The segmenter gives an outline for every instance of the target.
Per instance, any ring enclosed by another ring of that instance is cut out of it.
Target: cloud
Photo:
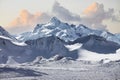
[[[108,11],[104,10],[104,5],[102,4],[100,4],[96,2],[94,2],[94,3],[87,7],[83,12],[84,15],[81,20],[82,20],[82,23],[87,25],[88,26],[92,27],[93,28],[102,29],[106,29],[107,26],[103,24],[103,21],[108,19],[112,19],[112,21],[118,21],[117,17],[114,15],[114,9],[108,9]]]
[[[31,30],[31,28],[34,28],[32,27],[39,23],[43,23],[48,21],[50,18],[49,14],[38,12],[34,14],[32,14],[28,11],[26,10],[22,10],[17,18],[12,21],[9,25],[9,29],[12,33],[14,30],[14,33],[24,32],[26,30]],[[18,32],[15,32],[16,31]]]
[[[89,7],[84,10],[84,14],[91,16],[93,13],[97,11],[97,8],[98,4],[97,3],[93,3],[93,4],[89,6]],[[102,6],[103,8],[103,5]]]
[[[31,13],[27,10],[22,10],[17,18],[12,21],[9,25],[9,29],[8,30],[15,33],[18,33],[30,30],[32,30],[36,24],[44,23],[49,21],[51,17],[55,16],[64,21],[71,22],[71,21],[74,22],[79,22],[80,20],[80,16],[76,14],[71,13],[70,11],[65,8],[61,6],[60,5],[58,2],[55,2],[53,6],[52,12],[50,13],[44,13],[38,12],[33,14]]]
[[[62,20],[69,22],[70,22],[74,23],[73,22],[77,23],[81,24],[79,23],[86,25],[88,27],[89,27],[102,30],[106,30],[107,26],[108,25],[103,24],[103,21],[109,19],[111,19],[113,21],[119,21],[117,16],[115,15],[114,14],[114,9],[111,9],[113,8],[107,10],[107,12],[104,8],[104,5],[102,4],[100,4],[96,2],[93,3],[84,10],[83,13],[84,16],[79,17],[81,16],[77,14],[75,14],[71,12],[67,9],[62,6],[57,2],[55,2],[53,6],[52,13],[55,16],[61,19]]]
[[[67,9],[62,6],[57,2],[55,2],[53,6],[52,12],[54,15],[55,16],[56,16],[61,19],[65,21],[70,21],[68,22],[73,21],[76,22],[74,21],[80,22],[80,16],[71,12]]]
[[[30,25],[37,20],[37,17],[41,16],[42,12],[41,14],[40,12],[35,14],[34,15],[30,13],[26,10],[22,10],[20,13],[19,17],[18,17],[11,22],[10,25],[11,26],[29,26]],[[31,22],[32,22],[32,23],[31,24]]]
[[[83,12],[83,15],[85,16],[81,16],[77,14],[71,12],[67,9],[62,6],[57,2],[55,2],[52,8],[52,9],[51,13],[42,12],[38,12],[33,14],[31,13],[27,10],[22,10],[17,18],[12,21],[9,25],[9,30],[12,32],[17,33],[26,31],[31,30],[33,29],[36,24],[44,23],[49,21],[51,17],[55,16],[59,18],[60,20],[72,23],[83,24],[87,26],[88,27],[104,30],[106,30],[107,25],[103,24],[104,21],[108,19],[111,19],[112,21],[120,21],[120,20],[118,20],[118,16],[115,15],[114,9],[108,9],[107,12],[104,8],[104,5],[102,4],[98,4],[100,3],[95,2],[86,8]]]

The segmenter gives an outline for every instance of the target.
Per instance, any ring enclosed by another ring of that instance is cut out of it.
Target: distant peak
[[[61,21],[56,17],[52,17],[54,18],[51,18],[50,22],[55,23],[60,23]]]
[[[5,31],[5,30],[1,25],[0,27],[0,31]]]
[[[86,25],[80,24],[79,23],[78,27],[86,29],[88,29],[88,27],[84,26]]]
[[[1,26],[0,27],[0,36],[3,36],[8,37],[12,39],[17,40],[12,36]]]

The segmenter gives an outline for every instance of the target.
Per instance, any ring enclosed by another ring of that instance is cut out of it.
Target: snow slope
[[[82,60],[93,61],[99,61],[103,59],[104,60],[111,61],[120,60],[120,49],[117,50],[116,53],[112,54],[114,53],[105,54],[101,54],[93,52],[92,52],[85,50],[81,49],[79,52],[79,56],[80,56],[78,60]]]
[[[108,63],[102,64],[97,63],[96,65],[96,63],[92,63],[88,61],[67,61],[66,63],[60,60],[60,61],[47,62],[42,64],[30,65],[0,65],[0,79],[3,80],[62,80],[60,79],[67,80],[119,80],[120,78],[120,71],[119,66],[120,68],[120,62],[114,61]]]

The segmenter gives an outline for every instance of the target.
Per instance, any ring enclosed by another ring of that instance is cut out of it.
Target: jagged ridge
[[[120,36],[119,38],[118,34],[113,34],[109,32],[100,30],[94,30],[87,27],[81,24],[79,25],[75,25],[71,24],[71,25],[67,23],[62,22],[55,17],[54,17],[50,20],[51,21],[45,24],[37,24],[37,25],[33,31],[34,32],[29,32],[19,35],[18,38],[19,40],[24,41],[31,40],[39,38],[46,37],[53,35],[58,37],[66,42],[71,41],[73,41],[81,37],[89,36],[90,35],[94,35],[102,37],[109,41],[116,42],[114,43],[120,44]]]

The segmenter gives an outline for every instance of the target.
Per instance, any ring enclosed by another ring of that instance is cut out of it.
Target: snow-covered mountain
[[[37,25],[32,32],[27,32],[19,35],[15,38],[12,36],[6,31],[1,27],[0,28],[0,63],[5,63],[9,62],[10,63],[9,59],[15,62],[23,63],[24,62],[29,62],[33,61],[39,56],[41,56],[47,59],[48,59],[54,56],[58,55],[56,59],[62,58],[65,57],[69,57],[75,60],[79,58],[80,60],[81,56],[81,50],[84,50],[97,53],[99,55],[103,54],[107,55],[111,54],[116,55],[116,51],[120,48],[120,34],[113,34],[109,32],[106,31],[96,30],[91,29],[81,24],[79,25],[75,25],[62,22],[58,19],[55,17],[53,17],[48,23],[44,24],[37,24]]]
[[[33,31],[34,32],[27,32],[22,34],[18,36],[17,35],[17,39],[24,41],[29,40],[31,40],[39,38],[46,37],[54,35],[54,36],[58,37],[66,42],[73,41],[81,37],[83,37],[91,35],[99,36],[104,38],[109,41],[116,42],[114,43],[120,44],[120,37],[118,35],[120,34],[115,34],[115,35],[109,32],[100,30],[94,30],[87,27],[83,25],[82,24],[78,25],[71,24],[71,25],[67,23],[62,22],[58,19],[55,17],[54,17],[50,20],[51,21],[45,24],[37,24],[37,25]]]

